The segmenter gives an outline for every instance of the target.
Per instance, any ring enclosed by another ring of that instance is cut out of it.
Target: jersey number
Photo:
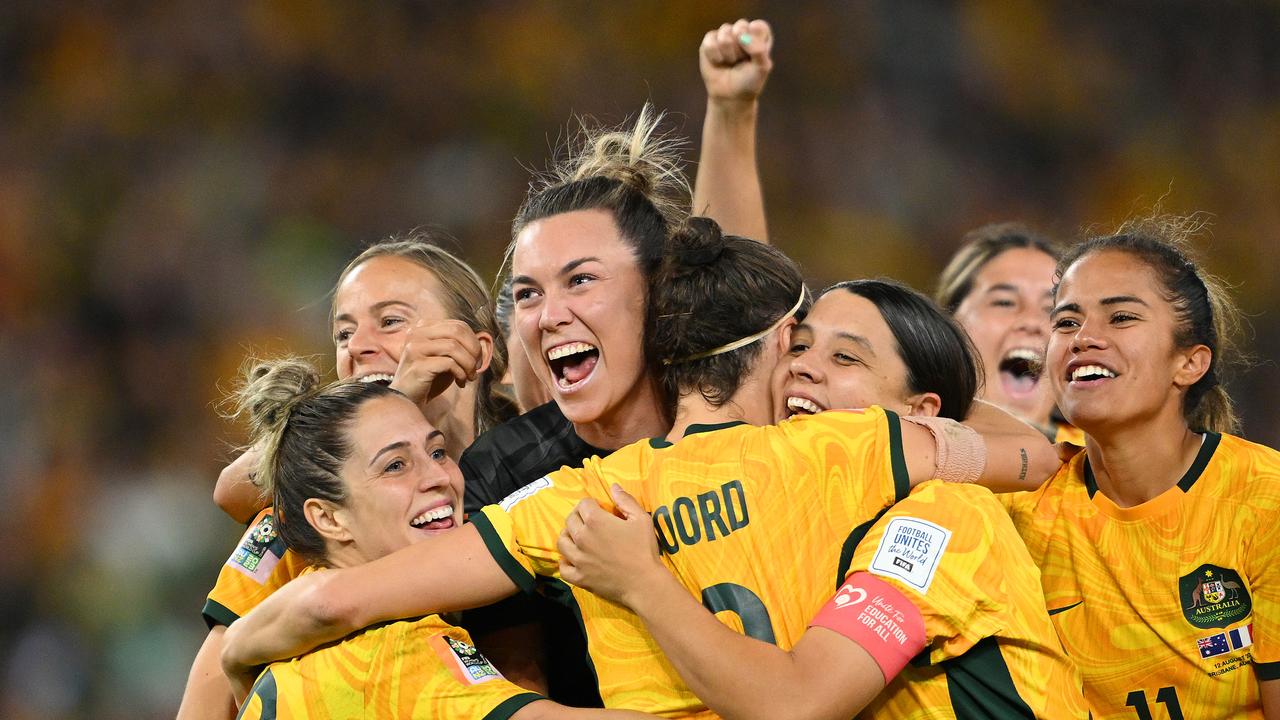
[[[770,617],[767,609],[758,596],[748,588],[735,583],[721,583],[705,588],[702,592],[702,604],[712,612],[731,611],[738,615],[742,623],[744,632],[748,636],[772,644],[776,644]]]
[[[1157,703],[1165,704],[1170,720],[1184,720],[1175,688],[1171,686],[1166,686],[1158,690],[1155,697]],[[1153,719],[1144,690],[1136,690],[1127,694],[1126,705],[1134,708],[1140,720],[1153,720]]]

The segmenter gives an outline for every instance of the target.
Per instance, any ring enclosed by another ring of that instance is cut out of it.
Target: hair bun
[[[312,365],[296,357],[269,361],[251,361],[247,364],[242,383],[235,393],[236,414],[248,414],[252,433],[257,436],[277,430],[285,424],[293,407],[300,401],[314,392],[320,381],[320,375]]]
[[[720,227],[714,220],[704,217],[690,217],[672,237],[670,241],[670,255],[675,264],[690,268],[714,264],[721,256],[727,247],[727,243]]]

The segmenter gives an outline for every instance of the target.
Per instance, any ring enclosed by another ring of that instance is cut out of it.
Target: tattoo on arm
[[[1019,477],[1019,482],[1025,481],[1027,473],[1029,460],[1027,451],[1023,448],[1020,448],[1021,467]]]

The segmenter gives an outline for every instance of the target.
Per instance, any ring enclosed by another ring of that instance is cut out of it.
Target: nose
[[[350,354],[355,358],[377,353],[379,349],[374,330],[366,324],[356,326],[349,337],[347,346]]]
[[[805,351],[792,357],[789,367],[789,371],[792,377],[800,379],[804,379],[812,383],[820,383],[825,379],[823,374],[816,364],[812,362],[811,351]]]
[[[420,466],[426,468],[419,478],[418,484],[420,492],[427,492],[446,488],[450,486],[452,479],[451,472],[457,472],[457,466],[450,457],[443,462],[438,462],[429,456],[426,463]]]
[[[568,324],[572,321],[572,314],[565,299],[558,293],[548,293],[544,296],[539,313],[539,328],[546,332]]]
[[[1101,323],[1095,323],[1085,320],[1080,325],[1072,336],[1071,341],[1071,351],[1077,354],[1092,349],[1099,349],[1105,347],[1107,343]]]
[[[1020,308],[1015,321],[1015,329],[1032,335],[1047,335],[1050,323],[1049,314],[1037,303],[1029,302],[1020,303]]]

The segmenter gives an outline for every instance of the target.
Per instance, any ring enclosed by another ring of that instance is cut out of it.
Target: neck
[[[1174,487],[1189,469],[1200,449],[1203,438],[1189,429],[1179,412],[1176,416],[1158,418],[1153,421],[1087,435],[1086,451],[1099,491],[1121,507],[1131,507],[1147,502]]]
[[[675,422],[667,436],[668,441],[675,442],[682,438],[690,426],[696,424],[713,424],[740,421],[753,425],[765,425],[773,423],[773,412],[767,372],[760,372],[758,367],[739,386],[729,400],[717,406],[711,403],[697,390],[683,391],[677,405]]]
[[[587,443],[601,449],[614,450],[646,438],[658,436],[665,432],[669,426],[667,413],[661,392],[653,380],[644,378],[637,386],[635,396],[621,403],[616,411],[591,423],[574,423],[575,432]]]
[[[337,569],[355,567],[371,561],[361,554],[354,544],[349,542],[343,543],[328,541],[324,560],[321,564],[325,567]]]

